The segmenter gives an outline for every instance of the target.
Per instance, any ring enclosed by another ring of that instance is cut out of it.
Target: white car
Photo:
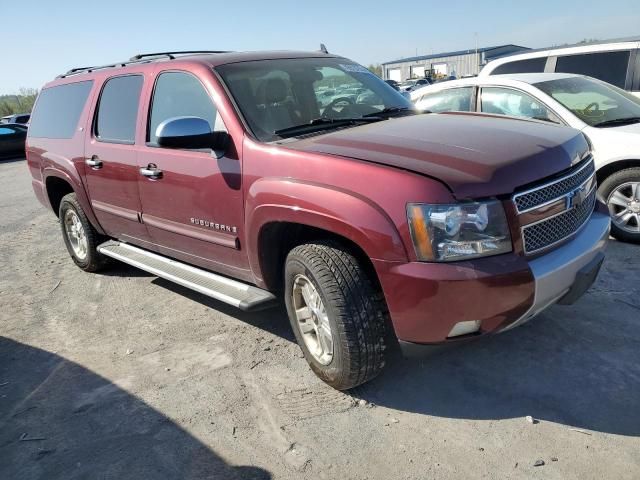
[[[533,50],[506,56],[489,62],[482,70],[478,76],[482,77],[493,75],[528,73],[570,73],[590,76],[624,89],[640,97],[640,38],[626,39],[586,43],[576,45]]]
[[[574,74],[540,73],[489,76],[458,80],[424,87],[411,93],[411,98],[417,109],[434,113],[449,111],[480,112],[496,115],[505,115],[565,125],[581,130],[591,143],[601,198],[606,202],[612,217],[612,235],[618,239],[640,243],[640,99],[617,87],[592,78]]]

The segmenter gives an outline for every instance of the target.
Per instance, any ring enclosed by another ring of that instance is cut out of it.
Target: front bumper
[[[525,323],[554,303],[570,304],[575,302],[594,282],[604,258],[604,251],[610,228],[610,220],[609,215],[596,210],[588,222],[573,240],[543,256],[529,262],[535,281],[535,292],[534,303],[524,315],[501,330],[508,330]]]
[[[528,321],[554,303],[571,303],[587,290],[597,276],[610,228],[609,215],[598,207],[589,220],[572,240],[544,255],[530,260],[514,253],[470,261],[447,264],[425,263],[390,264],[382,262],[374,262],[386,298],[396,335],[402,345],[455,343],[485,334],[509,330]],[[460,322],[477,322],[479,330],[472,335],[450,336]]]

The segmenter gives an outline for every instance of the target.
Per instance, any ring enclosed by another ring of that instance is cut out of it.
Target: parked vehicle
[[[397,81],[388,79],[390,80],[384,80],[385,84],[386,83],[396,90],[399,90],[399,85],[400,85]]]
[[[421,86],[425,86],[430,84],[429,80],[425,78],[420,79],[414,79],[408,80],[399,85],[399,90],[403,92],[408,92],[412,90]]]
[[[71,70],[45,86],[36,103],[28,135],[27,154],[35,196],[58,215],[65,244],[74,262],[84,271],[97,271],[112,257],[247,311],[267,307],[283,296],[294,334],[313,372],[337,389],[349,389],[374,377],[384,366],[386,345],[395,336],[406,351],[434,344],[448,344],[505,330],[524,323],[555,302],[572,303],[591,285],[600,267],[610,224],[606,208],[596,199],[594,169],[588,142],[579,131],[534,122],[476,115],[419,115],[410,103],[364,67],[332,54],[287,52],[205,53],[186,55],[171,53],[140,55],[116,65]],[[379,103],[318,107],[316,87],[340,76],[379,97]]]
[[[6,116],[0,118],[0,124],[9,124],[9,123],[26,125],[29,121],[30,117],[30,114],[15,114]]]
[[[4,124],[0,124],[0,157],[24,156],[25,152],[25,142],[27,134],[27,129],[24,125],[18,124]]]
[[[482,70],[478,76],[483,77],[493,75],[527,73],[570,73],[590,76],[614,85],[640,96],[640,38],[635,38],[591,43],[537,50],[530,50],[525,53],[509,55],[489,62]]]
[[[612,235],[618,239],[640,243],[640,99],[617,87],[589,77],[570,74],[541,73],[529,74],[500,75],[461,80],[443,85],[424,88],[412,93],[417,109],[435,112],[452,111],[475,111],[493,114],[530,118],[572,127],[582,131],[592,144],[600,195],[606,201],[613,220]]]

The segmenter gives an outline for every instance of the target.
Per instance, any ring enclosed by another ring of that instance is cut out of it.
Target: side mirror
[[[157,142],[161,147],[183,149],[195,149],[210,148],[216,151],[225,151],[229,142],[229,137],[228,133],[223,131],[216,132],[212,132],[209,122],[199,117],[175,117],[166,120],[159,124],[156,130]]]

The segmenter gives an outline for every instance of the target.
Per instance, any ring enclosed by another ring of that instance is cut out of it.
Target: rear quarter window
[[[495,68],[490,75],[508,74],[527,73],[540,73],[544,72],[547,59],[547,57],[542,57],[538,58],[534,58],[509,62],[501,65]]]
[[[625,88],[630,54],[630,51],[614,51],[610,52],[602,52],[558,57],[556,64],[556,72],[579,74],[589,76],[612,84],[620,88]]]
[[[85,106],[94,81],[84,81],[69,84],[51,87],[42,90],[39,96],[32,114],[28,137],[42,138],[65,139],[72,138],[78,125],[79,118]]]

